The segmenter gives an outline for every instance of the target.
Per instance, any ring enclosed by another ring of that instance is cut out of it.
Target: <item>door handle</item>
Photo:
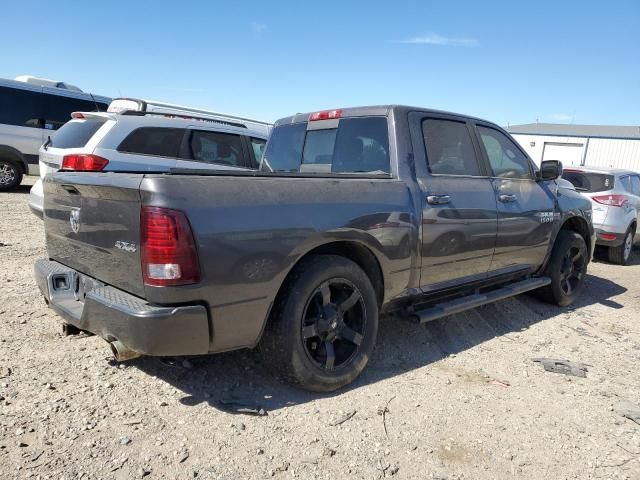
[[[498,198],[500,202],[507,203],[514,202],[518,199],[517,198],[515,195],[511,194],[500,194]]]
[[[437,205],[446,204],[450,202],[450,196],[445,194],[441,194],[443,195],[428,195],[427,198],[427,203],[431,204],[432,205]]]

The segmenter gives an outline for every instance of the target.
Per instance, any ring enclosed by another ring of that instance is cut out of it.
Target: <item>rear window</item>
[[[563,173],[562,178],[573,184],[577,191],[592,192],[599,192],[613,189],[614,185],[614,175],[589,172],[570,171],[566,170]]]
[[[360,117],[358,118],[344,118],[339,120],[337,128],[307,130],[307,123],[280,126],[275,128],[268,142],[261,167],[263,171],[315,173],[390,173],[389,141],[386,117]]]
[[[64,125],[56,132],[50,145],[51,146],[57,148],[75,148],[84,147],[88,142],[104,123],[104,121],[86,120],[70,121]]]
[[[121,143],[118,148],[118,151],[123,152],[165,157],[178,157],[181,143],[187,130],[176,128],[148,127],[143,127],[135,130],[128,135]]]

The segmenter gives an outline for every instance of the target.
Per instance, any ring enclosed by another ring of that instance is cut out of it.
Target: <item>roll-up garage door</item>
[[[583,154],[583,143],[560,143],[544,142],[543,160],[561,160],[564,166],[577,166],[581,165]]]

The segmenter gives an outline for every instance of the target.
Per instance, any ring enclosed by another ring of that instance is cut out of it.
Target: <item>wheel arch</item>
[[[567,218],[563,223],[558,231],[558,233],[563,230],[573,231],[577,233],[583,237],[587,246],[587,251],[591,252],[593,247],[592,242],[593,240],[590,231],[589,225],[586,220],[582,217],[578,215]],[[557,234],[556,237],[557,240]],[[554,242],[555,245],[555,239]]]
[[[0,158],[17,164],[21,169],[23,174],[28,174],[28,166],[26,161],[22,153],[18,150],[8,145],[0,145]]]
[[[266,316],[263,321],[262,328],[260,334],[256,340],[255,345],[259,343],[262,338],[265,329],[271,318],[273,308],[284,294],[289,280],[295,269],[299,264],[314,255],[336,255],[349,259],[358,265],[372,282],[378,303],[379,309],[384,301],[384,276],[382,266],[380,261],[374,252],[367,246],[357,241],[349,240],[335,240],[314,247],[309,250],[298,258],[291,266],[277,290]]]
[[[299,259],[294,266],[310,256],[315,255],[335,255],[344,257],[356,263],[365,273],[372,283],[378,302],[379,308],[382,304],[384,299],[384,277],[381,264],[373,251],[366,246],[358,242],[352,241],[335,241],[315,247]],[[292,269],[287,276],[291,273]]]

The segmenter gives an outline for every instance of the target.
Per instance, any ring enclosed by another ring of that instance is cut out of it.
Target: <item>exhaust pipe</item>
[[[110,347],[116,361],[121,362],[137,358],[141,356],[139,353],[132,350],[127,347],[121,342],[118,339],[110,343]]]

